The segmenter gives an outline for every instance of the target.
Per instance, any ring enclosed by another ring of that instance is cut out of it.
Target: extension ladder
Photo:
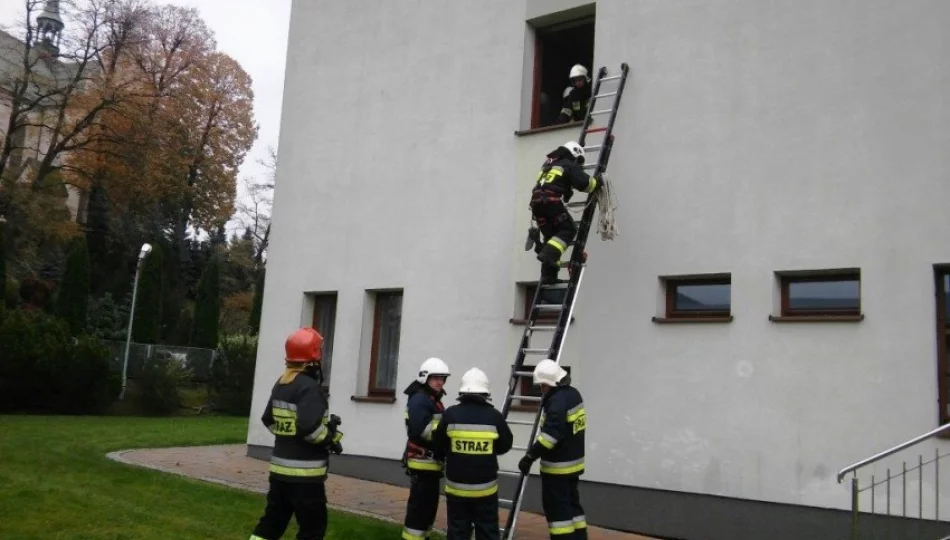
[[[554,360],[559,365],[562,351],[573,314],[576,296],[583,278],[586,261],[585,248],[596,208],[596,196],[588,196],[587,201],[569,202],[568,207],[585,206],[568,262],[562,261],[560,266],[570,268],[570,279],[564,283],[540,284],[536,289],[531,309],[512,369],[502,413],[510,425],[532,425],[531,434],[526,446],[514,445],[512,450],[527,451],[533,443],[537,435],[541,413],[540,405],[533,421],[508,420],[513,399],[539,403],[543,400],[539,397],[514,395],[521,377],[533,377],[533,372],[525,369],[524,362],[527,355],[537,355]],[[628,64],[622,63],[620,75],[607,76],[607,67],[600,67],[591,94],[591,98],[578,142],[588,152],[598,152],[597,161],[583,165],[585,170],[593,170],[592,175],[603,174],[606,170],[614,140],[612,131],[629,70]],[[508,471],[500,470],[499,474],[519,477],[513,499],[499,499],[500,506],[510,510],[505,525],[500,532],[503,540],[514,539],[517,520],[521,507],[527,476],[519,471]],[[550,345],[545,348],[532,348],[530,341],[535,333],[554,333]],[[540,303],[546,292],[555,290],[564,291],[561,303]],[[538,324],[539,313],[560,313],[555,326]],[[606,127],[591,128],[593,116],[610,114]],[[585,146],[587,134],[603,133],[602,143],[592,146]],[[602,82],[619,81],[615,90],[600,94]],[[612,98],[610,108],[597,110],[596,106],[600,98]]]

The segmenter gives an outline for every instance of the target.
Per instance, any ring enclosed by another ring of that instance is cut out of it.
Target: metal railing
[[[208,382],[211,377],[211,372],[217,351],[212,349],[178,346],[137,343],[132,342],[129,350],[128,377],[133,379],[139,374],[146,363],[151,360],[170,360],[179,362],[181,366],[192,371],[192,382]],[[125,342],[104,340],[103,342],[112,354],[111,362],[113,369],[121,372],[122,368],[125,349]]]
[[[940,522],[940,459],[950,455],[950,451],[942,453],[939,447],[934,447],[932,457],[925,458],[923,453],[919,453],[909,468],[907,459],[901,460],[901,469],[892,473],[892,467],[887,467],[882,479],[876,474],[870,474],[870,479],[864,486],[858,476],[859,470],[879,462],[884,459],[944,433],[950,432],[950,423],[843,468],[836,474],[839,485],[851,472],[851,540],[860,539],[861,494],[870,490],[870,508],[868,512],[866,503],[864,513],[874,516],[909,518],[915,520],[918,524],[922,521]],[[932,483],[928,489],[933,491],[933,514],[929,512],[930,505],[925,512],[924,495],[924,469],[931,465],[933,470]],[[900,512],[892,511],[892,499],[896,494],[892,492],[892,481],[900,481]],[[911,495],[916,495],[916,516],[913,510],[913,500],[910,513],[908,514],[908,480],[916,482],[916,494],[910,491]],[[882,509],[877,507],[877,496],[879,491],[884,491],[885,502]],[[891,523],[887,522],[883,538],[891,538]],[[941,538],[950,533],[944,531]],[[878,490],[878,486],[884,486],[882,490]],[[903,538],[899,533],[895,538]]]

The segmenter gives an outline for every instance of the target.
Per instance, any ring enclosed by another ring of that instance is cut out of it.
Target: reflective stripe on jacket
[[[312,378],[304,373],[299,372],[294,375],[286,375],[273,386],[270,400],[260,420],[276,436],[269,468],[270,473],[273,478],[291,482],[319,482],[325,480],[329,465],[329,452],[327,446],[333,442],[339,442],[343,437],[342,431],[328,429],[330,414],[325,390]]]
[[[584,471],[586,419],[586,412],[581,394],[576,388],[567,385],[553,387],[542,399],[542,415],[539,432],[530,450],[531,454],[540,458],[540,470],[541,474],[560,475],[581,475]]]
[[[460,403],[447,408],[433,437],[433,447],[436,459],[445,459],[446,494],[459,497],[475,498],[497,495],[498,464],[497,456],[507,453],[511,448],[513,441],[512,432],[499,411],[482,397],[473,395],[463,395],[459,397]]]

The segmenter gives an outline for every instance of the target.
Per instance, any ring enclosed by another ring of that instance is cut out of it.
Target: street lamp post
[[[132,302],[129,314],[129,318],[122,373],[122,388],[119,396],[119,400],[124,400],[126,388],[127,374],[127,370],[130,348],[132,327],[136,302],[137,290],[142,264],[145,259],[152,249],[150,244],[146,243],[142,245],[138,258],[134,281]]]

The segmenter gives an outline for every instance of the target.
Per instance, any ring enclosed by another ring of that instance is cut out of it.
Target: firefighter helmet
[[[416,379],[419,383],[424,384],[427,382],[429,376],[439,376],[450,377],[450,369],[444,361],[438,358],[432,357],[423,362],[420,367]]]
[[[288,337],[285,344],[286,361],[294,363],[308,363],[320,361],[322,357],[322,351],[323,337],[314,329],[310,327],[305,327],[297,330]]]
[[[569,78],[573,80],[574,79],[579,77],[583,77],[586,81],[590,81],[587,68],[580,64],[576,64],[571,68]]]
[[[565,148],[574,158],[582,163],[585,157],[585,152],[583,147],[579,145],[576,141],[568,141],[561,145],[561,147]]]
[[[479,394],[490,395],[490,386],[488,377],[483,371],[478,368],[471,368],[461,376],[459,394]]]
[[[545,384],[551,386],[556,386],[568,373],[551,359],[545,359],[538,363],[533,372],[533,383],[536,385]]]

